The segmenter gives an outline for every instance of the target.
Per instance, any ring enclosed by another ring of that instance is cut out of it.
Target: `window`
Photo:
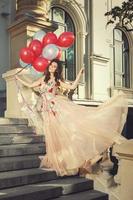
[[[115,30],[114,28],[114,82],[116,83],[114,83],[116,87],[124,87],[129,88],[130,86],[130,70],[129,53],[129,45],[128,40],[125,34],[122,30],[116,28]]]
[[[70,31],[74,33],[75,36],[75,28],[72,20],[69,14],[62,9],[57,7],[53,7],[51,10],[51,20],[56,22],[58,24],[58,28],[55,32],[58,37],[62,32],[66,31]],[[64,64],[64,75],[65,79],[67,79],[73,81],[75,78],[76,74],[75,57],[75,45],[74,43],[71,47],[64,51],[63,51],[61,60]]]

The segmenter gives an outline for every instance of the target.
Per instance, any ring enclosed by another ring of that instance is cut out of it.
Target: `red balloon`
[[[73,43],[75,38],[73,33],[71,32],[63,32],[59,37],[57,41],[57,45],[61,47],[67,47],[67,48],[71,46]]]
[[[62,50],[61,52],[60,48],[57,56],[57,57],[55,58],[60,60],[62,54]]]
[[[28,48],[21,48],[19,55],[20,55],[20,58],[23,62],[28,63],[33,63],[33,61],[34,61],[36,57],[33,51]]]
[[[29,49],[33,51],[36,56],[40,56],[42,52],[42,44],[39,40],[35,39],[34,41],[33,39],[29,45]]]
[[[41,72],[44,72],[47,67],[49,63],[48,60],[42,57],[40,57],[36,58],[37,59],[33,62],[33,66],[37,71]]]
[[[56,44],[57,42],[57,37],[54,33],[50,32],[48,32],[43,38],[43,42],[42,42],[44,47],[45,46],[48,44]]]

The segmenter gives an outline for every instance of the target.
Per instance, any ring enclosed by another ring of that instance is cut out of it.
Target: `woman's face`
[[[56,70],[58,66],[58,64],[56,62],[52,62],[49,66],[49,71],[50,73],[54,73]]]

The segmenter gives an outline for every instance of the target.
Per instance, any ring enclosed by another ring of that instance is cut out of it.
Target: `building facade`
[[[66,51],[64,51],[61,59],[64,65],[64,75],[66,79],[73,81],[81,67],[85,66],[85,73],[79,84],[74,96],[76,103],[91,105],[97,105],[112,96],[115,92],[119,90],[123,91],[127,94],[129,102],[129,111],[126,126],[125,136],[128,138],[133,138],[132,134],[133,130],[132,124],[133,118],[133,112],[132,108],[133,102],[133,30],[133,24],[129,24],[125,27],[119,26],[115,24],[106,25],[110,18],[110,17],[103,15],[115,6],[121,6],[123,0],[0,0],[0,116],[3,116],[11,118],[22,118],[24,117],[17,99],[17,90],[14,78],[14,76],[20,66],[19,59],[19,52],[20,48],[25,47],[32,38],[35,33],[40,30],[55,32],[58,36],[62,31],[70,31],[74,32],[75,38],[75,42],[73,46]],[[103,168],[103,174],[95,177],[95,183],[94,188],[109,193],[110,197],[110,200],[129,200],[133,199],[132,185],[133,175],[131,172],[133,168],[133,140],[128,140],[121,145],[116,145],[113,151],[119,161],[119,166],[118,173],[115,180],[116,186],[113,190],[108,187],[108,183],[110,180],[107,176],[107,167]],[[6,98],[6,108],[2,106]],[[4,95],[6,90],[6,95]]]
[[[2,74],[7,72],[19,66],[19,49],[26,46],[28,39],[32,37],[37,30],[42,29],[45,31],[53,31],[58,35],[64,31],[72,31],[75,35],[75,42],[73,46],[63,53],[62,60],[65,61],[64,72],[66,79],[73,81],[81,67],[85,66],[85,74],[80,83],[76,92],[76,98],[89,101],[103,101],[110,97],[117,90],[124,90],[128,95],[130,103],[132,103],[133,91],[133,35],[133,31],[127,31],[127,29],[131,29],[133,24],[128,25],[126,28],[119,26],[112,25],[106,26],[106,25],[110,17],[103,15],[114,6],[121,6],[122,0],[88,0],[90,1],[82,0],[34,0],[30,1],[20,0],[15,1],[1,0],[0,3],[0,73],[0,92],[6,90],[5,80],[2,78]]]

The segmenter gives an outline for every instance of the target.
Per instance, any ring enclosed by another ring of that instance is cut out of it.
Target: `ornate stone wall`
[[[42,18],[45,20],[48,20],[48,13],[51,0],[17,0],[17,6],[16,15],[16,19],[21,18],[23,16],[29,16],[33,17]]]

